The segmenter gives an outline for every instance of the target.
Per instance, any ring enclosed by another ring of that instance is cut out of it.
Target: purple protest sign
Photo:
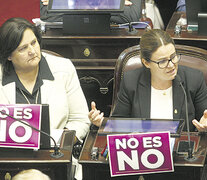
[[[22,148],[35,149],[39,149],[40,134],[36,131],[20,122],[9,117],[3,113],[0,112],[0,147]],[[40,129],[41,121],[41,105],[18,104],[17,104],[13,105],[0,105],[0,111],[4,112],[15,118],[24,122],[37,129]]]
[[[152,133],[126,134],[114,135],[107,135],[107,141],[109,153],[109,159],[111,176],[121,176],[125,175],[144,174],[166,172],[174,172],[173,160],[170,145],[170,132],[154,132]]]

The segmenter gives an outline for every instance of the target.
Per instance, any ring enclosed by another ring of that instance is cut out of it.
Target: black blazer
[[[112,116],[115,117],[125,117],[150,118],[151,89],[151,74],[149,69],[143,67],[141,68],[126,72],[123,77],[120,87],[117,99],[117,103]],[[195,128],[192,123],[193,118],[199,121],[202,116],[205,109],[207,109],[207,88],[204,79],[203,73],[198,70],[183,66],[178,66],[178,74],[180,77],[183,85],[186,91],[187,96],[188,108],[188,112],[190,124],[190,130],[194,132]],[[186,119],[185,110],[185,103],[184,94],[178,80],[175,78],[173,81],[173,119]],[[186,130],[186,122],[185,124],[184,130]]]

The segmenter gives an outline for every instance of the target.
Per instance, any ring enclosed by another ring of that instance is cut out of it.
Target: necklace
[[[19,89],[21,93],[24,97],[28,103],[29,104],[31,104],[29,100],[21,89]],[[35,104],[37,104],[39,93],[39,89],[38,89],[35,100]]]

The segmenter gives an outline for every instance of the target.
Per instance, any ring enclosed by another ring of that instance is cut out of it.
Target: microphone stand
[[[6,115],[14,120],[19,122],[31,128],[36,131],[45,135],[52,139],[52,140],[54,143],[54,152],[53,152],[49,155],[54,158],[59,158],[65,155],[61,152],[60,151],[59,147],[57,146],[56,142],[53,137],[49,135],[49,134],[34,127],[24,122],[23,121],[13,117],[13,116],[10,115],[1,110],[0,109],[0,113],[1,113],[5,115]]]
[[[188,112],[187,101],[187,97],[186,92],[181,82],[180,83],[181,87],[183,90],[183,91],[185,98],[185,102],[186,116],[187,126],[187,130],[188,134],[187,132],[188,138],[188,157],[185,159],[190,160],[193,158],[191,145],[190,144],[190,132],[189,123]]]
[[[124,20],[126,20],[128,23],[128,33],[133,34],[137,33],[137,31],[133,26],[132,22],[126,17],[120,14],[119,16]]]
[[[188,114],[187,99],[187,95],[185,90],[182,84],[181,79],[177,74],[177,78],[183,91],[185,99],[185,103],[186,115],[187,131],[188,141],[188,156],[184,158],[189,161],[193,161],[197,158],[193,157],[193,153],[192,153],[193,151],[191,147],[190,140],[190,132],[189,121]]]

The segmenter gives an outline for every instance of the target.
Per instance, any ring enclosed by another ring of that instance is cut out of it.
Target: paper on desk
[[[48,26],[46,25],[51,26],[53,25],[53,26],[57,25],[55,26],[61,25],[64,23],[62,22],[47,22],[43,21],[39,18],[34,18],[36,19],[32,19],[32,21],[36,26],[43,25],[44,25]]]
[[[52,129],[50,134],[54,139],[57,145],[59,146],[61,141],[61,137],[63,132],[63,129]],[[54,143],[51,138],[51,147],[54,147]]]

